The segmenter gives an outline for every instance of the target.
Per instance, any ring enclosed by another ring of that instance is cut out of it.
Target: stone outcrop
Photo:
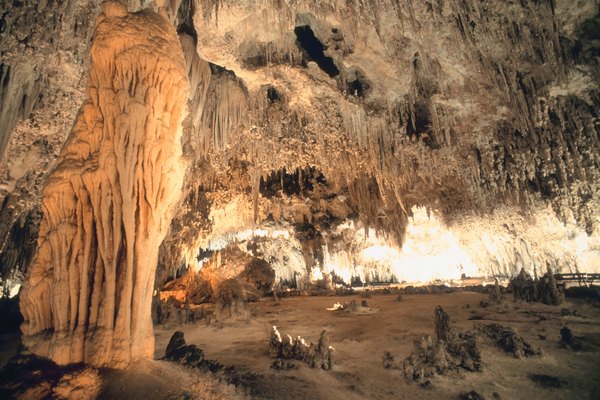
[[[408,382],[419,381],[450,371],[460,369],[468,371],[481,371],[484,366],[475,333],[469,332],[455,332],[451,329],[449,316],[439,305],[435,310],[435,331],[437,340],[433,340],[429,335],[423,336],[414,341],[414,348],[409,357],[405,358],[401,366],[396,367],[402,369]],[[395,367],[392,354],[386,353],[384,357],[384,367],[389,368]]]
[[[523,268],[519,274],[511,279],[508,288],[513,294],[514,299],[524,300],[528,302],[537,301],[550,305],[559,305],[563,303],[565,297],[558,285],[554,274],[549,267],[547,271],[541,278],[533,279]]]
[[[179,199],[184,169],[181,157],[181,125],[188,95],[188,85],[184,59],[175,30],[165,16],[146,10],[131,15],[119,2],[108,1],[103,4],[103,13],[98,17],[91,52],[90,78],[86,98],[55,168],[48,177],[43,193],[42,209],[44,216],[40,226],[38,248],[22,292],[21,308],[25,321],[22,327],[24,344],[37,354],[51,358],[59,364],[82,362],[97,366],[123,367],[136,358],[152,356],[154,345],[150,312],[154,277],[159,246],[168,230],[174,205]]]
[[[274,325],[270,334],[269,348],[270,354],[277,359],[273,364],[274,369],[281,369],[280,367],[285,364],[281,360],[298,360],[304,362],[312,368],[320,368],[326,370],[332,369],[335,362],[335,350],[330,344],[330,340],[328,332],[324,330],[320,333],[318,342],[308,344],[305,339],[301,337],[293,338],[289,335],[282,335]],[[287,367],[283,369],[292,369]]]
[[[224,368],[217,361],[206,359],[202,350],[197,346],[193,344],[188,345],[185,340],[183,332],[177,330],[172,336],[165,351],[164,360],[173,361],[183,365],[189,368],[198,368],[204,370],[210,370],[211,372],[215,372]]]
[[[449,315],[439,305],[435,310],[435,332],[437,340],[433,340],[429,335],[423,336],[414,341],[414,348],[412,352],[401,364],[395,361],[393,354],[389,352],[384,352],[383,365],[385,369],[402,369],[408,382],[423,381],[436,375],[460,369],[468,371],[482,371],[485,365],[482,359],[480,348],[481,343],[479,337],[483,336],[505,352],[513,354],[516,359],[540,355],[541,351],[535,348],[518,333],[517,329],[496,324],[485,324],[477,325],[476,330],[465,332],[458,332],[451,328]]]
[[[532,345],[527,340],[520,336],[516,328],[506,327],[496,324],[485,324],[479,326],[478,329],[495,343],[499,347],[507,353],[512,353],[517,358],[529,357],[542,354],[539,349],[534,349]]]
[[[63,375],[56,386],[53,390],[55,398],[59,400],[68,399],[95,400],[98,396],[100,392],[102,383],[101,379],[97,370],[92,368],[85,368],[83,370],[68,374]]]
[[[210,258],[204,258],[201,262],[201,268],[199,272],[191,269],[184,272],[182,276],[171,280],[158,289],[158,298],[154,301],[153,316],[155,322],[159,323],[176,322],[193,322],[199,319],[209,316],[205,308],[200,305],[208,302],[214,304],[214,316],[219,320],[234,318],[247,319],[250,315],[248,303],[256,301],[266,295],[273,293],[275,274],[269,263],[261,259],[250,255],[233,246],[214,253]]]
[[[560,337],[559,344],[560,346],[574,351],[578,351],[584,349],[583,343],[580,337],[575,337],[572,332],[570,328],[566,326],[563,326],[560,331]]]

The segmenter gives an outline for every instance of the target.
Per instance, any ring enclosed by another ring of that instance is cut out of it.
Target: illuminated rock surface
[[[230,243],[251,244],[271,263],[281,281],[315,281],[328,274],[337,282],[449,280],[467,276],[514,275],[523,267],[532,274],[545,272],[548,263],[554,270],[596,270],[599,258],[597,128],[598,79],[594,46],[588,41],[597,9],[590,1],[574,7],[567,1],[482,4],[476,1],[344,3],[247,1],[227,4],[198,3],[192,21],[198,36],[198,57],[212,63],[197,70],[210,77],[210,85],[199,87],[194,103],[199,105],[190,132],[190,154],[196,166],[187,180],[188,204],[179,208],[170,236],[163,247],[164,268],[176,269],[182,258],[193,268],[199,250],[218,250]],[[200,201],[211,206],[206,213],[191,205]],[[196,233],[185,227],[194,225]]]
[[[184,169],[181,157],[180,136],[188,89],[184,60],[175,31],[166,18],[150,11],[130,15],[118,2],[106,2],[98,19],[91,49],[91,65],[87,96],[55,167],[48,177],[43,191],[42,206],[43,215],[37,251],[21,294],[21,308],[25,321],[22,327],[25,345],[37,354],[51,358],[59,364],[85,362],[91,365],[121,367],[138,358],[152,356],[154,345],[150,309],[159,246],[168,230],[172,211],[179,198]]]
[[[425,281],[473,276],[512,275],[524,268],[531,274],[547,270],[597,270],[600,259],[597,108],[599,103],[597,45],[593,39],[598,7],[593,0],[536,2],[425,1],[336,2],[251,0],[223,4],[185,0],[166,4],[167,15],[178,31],[190,85],[190,115],[184,123],[183,148],[190,165],[184,178],[184,195],[160,252],[158,285],[178,269],[182,261],[194,269],[198,251],[240,242],[240,236],[258,229],[288,233],[258,244],[282,280],[316,281],[324,274],[343,282],[376,280]],[[3,292],[15,291],[33,255],[40,218],[40,188],[46,171],[50,170],[82,99],[84,61],[98,3],[42,4],[7,5],[2,42],[3,87],[0,115],[7,155],[1,161],[0,253]],[[125,2],[131,12],[153,3],[130,0]],[[45,30],[26,21],[43,19]]]
[[[238,279],[241,264],[210,269],[208,262],[232,249],[263,261],[274,269],[268,286],[301,291],[371,283],[464,283],[468,277],[507,278],[522,270],[538,278],[547,272],[600,272],[600,149],[598,115],[600,101],[597,30],[598,8],[596,0],[500,1],[461,0],[293,1],[266,0],[214,1],[141,1],[106,2],[99,20],[100,1],[34,2],[0,0],[0,100],[0,288],[4,296],[17,295],[20,286],[26,346],[62,364],[83,361],[93,365],[124,366],[134,359],[152,354],[150,306],[153,290],[186,271],[205,276],[210,285],[193,293],[218,302],[222,315],[251,313],[246,290]],[[549,291],[545,303],[558,303],[557,293]]]

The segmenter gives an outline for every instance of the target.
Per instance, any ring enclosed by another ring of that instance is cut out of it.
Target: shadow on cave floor
[[[19,310],[19,297],[17,296],[12,298],[0,298],[0,314],[1,318],[0,327],[0,369],[5,366],[8,361],[17,354],[21,345],[21,338],[20,325],[23,320]]]
[[[102,391],[96,399],[100,400],[126,399],[131,400],[170,399],[195,399],[199,398],[216,399],[237,399],[242,397],[237,389],[231,385],[229,385],[208,373],[193,371],[187,368],[168,361],[148,360],[141,360],[124,370],[101,369],[101,376],[103,383]]]

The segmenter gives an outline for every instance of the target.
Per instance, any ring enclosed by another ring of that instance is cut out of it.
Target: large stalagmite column
[[[130,15],[120,3],[110,1],[103,4],[103,13],[99,16],[91,49],[90,81],[87,96],[55,169],[48,178],[43,194],[44,219],[41,226],[37,253],[21,295],[21,308],[25,321],[22,327],[24,344],[35,353],[49,357],[60,364],[83,362],[97,366],[125,367],[132,359],[153,356],[154,342],[150,313],[152,291],[159,246],[169,227],[173,208],[180,195],[184,171],[181,155],[181,123],[188,95],[188,84],[183,56],[175,30],[165,17],[148,10]]]

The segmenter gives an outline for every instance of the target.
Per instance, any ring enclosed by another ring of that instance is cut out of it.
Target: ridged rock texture
[[[193,85],[188,147],[194,166],[186,181],[186,204],[180,207],[172,227],[184,227],[186,242],[175,228],[163,248],[165,269],[179,267],[182,257],[193,266],[198,248],[217,250],[229,243],[247,243],[249,237],[284,229],[288,234],[271,241],[274,252],[259,255],[281,270],[280,277],[310,272],[316,266],[348,283],[355,277],[371,276],[371,280],[420,280],[515,274],[523,267],[533,274],[550,266],[555,270],[595,271],[600,260],[600,240],[598,106],[600,102],[597,41],[591,39],[599,18],[596,1],[552,1],[488,2],[473,0],[383,0],[342,2],[250,0],[237,2],[194,2],[182,31],[198,30],[197,66],[189,76],[210,76],[209,87]],[[191,204],[200,201],[209,204],[209,212],[200,214]],[[385,252],[364,261],[364,247]],[[196,226],[196,237],[185,227]],[[258,245],[268,247],[267,238]]]
[[[181,124],[187,106],[188,84],[185,63],[176,32],[164,12],[160,15],[148,10],[130,14],[122,4],[108,0],[97,20],[91,50],[91,61],[87,96],[54,169],[47,178],[43,192],[41,221],[37,251],[22,290],[20,305],[25,321],[22,327],[24,344],[36,354],[49,357],[59,364],[83,362],[96,366],[124,367],[133,359],[153,356],[154,342],[150,311],[158,249],[169,227],[173,208],[179,199],[185,169],[181,155]]]
[[[4,290],[16,289],[14,285],[20,282],[34,252],[41,215],[40,210],[41,189],[48,172],[54,167],[60,150],[65,141],[84,98],[86,64],[89,57],[89,45],[95,17],[98,13],[99,0],[82,2],[72,1],[26,1],[0,0],[0,98],[0,240],[0,280]]]
[[[190,85],[189,116],[184,122],[183,151],[190,164],[185,175],[182,198],[160,252],[157,285],[181,265],[196,266],[196,256],[235,244],[272,265],[281,281],[309,281],[330,273],[333,282],[388,280],[406,281],[516,274],[522,267],[532,274],[552,270],[594,272],[600,268],[599,124],[598,5],[596,0],[532,0],[510,1],[457,0],[373,0],[319,1],[240,0],[235,2],[184,0],[166,2],[169,19],[180,35]],[[42,85],[26,84],[42,95],[30,117],[17,122],[1,164],[0,259],[5,292],[28,266],[39,219],[39,184],[63,139],[56,120],[64,127],[71,123],[67,116],[80,84],[61,81],[67,76],[81,76],[81,64],[65,62],[83,59],[84,37],[89,37],[94,2],[72,1],[64,7],[48,0],[40,11],[28,3],[22,8],[7,3],[5,42],[26,47],[33,59],[66,51],[64,68],[34,64]],[[18,121],[27,102],[8,101],[3,93],[2,104]],[[50,44],[40,38],[40,27],[24,22],[44,16]],[[54,86],[74,92],[56,107],[46,101],[59,93]],[[128,0],[128,10],[136,10],[152,1]],[[75,47],[68,38],[74,32],[82,38]],[[2,64],[15,64],[3,52]]]

